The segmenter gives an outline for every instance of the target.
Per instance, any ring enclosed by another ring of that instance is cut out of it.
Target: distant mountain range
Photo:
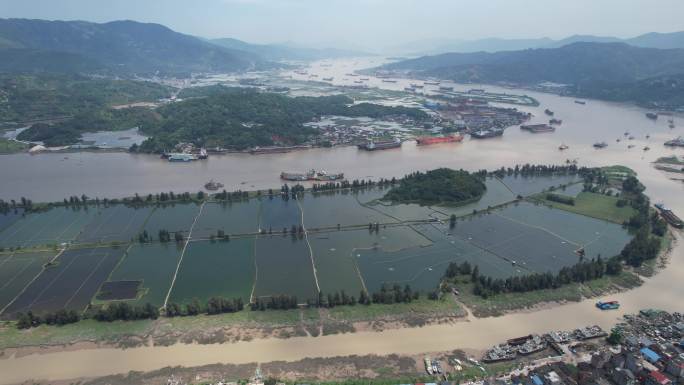
[[[482,52],[470,53],[451,53],[417,58],[388,64],[380,68],[387,70],[416,72],[426,76],[433,76],[465,82],[496,82],[533,83],[545,81],[569,84],[579,84],[590,81],[609,81],[616,82],[631,81],[656,76],[684,73],[684,49],[662,49],[634,47],[624,43],[582,43],[569,44],[559,48],[532,49],[491,53]]]
[[[645,104],[650,103],[666,104],[675,100],[684,100],[684,85],[680,75],[684,74],[684,49],[664,49],[636,47],[625,43],[594,43],[578,42],[555,48],[528,49],[515,51],[463,53],[450,53],[423,57],[391,63],[375,69],[407,73],[419,77],[433,77],[467,83],[511,83],[521,85],[532,85],[546,81],[570,85],[569,91],[577,95],[613,100],[630,100]],[[649,88],[649,92],[640,96],[638,91],[643,88]],[[660,99],[655,91],[659,88],[664,91]]]
[[[288,60],[293,61],[305,61],[344,57],[361,56],[368,56],[369,53],[358,51],[346,50],[331,48],[324,48],[320,49],[314,48],[302,47],[286,44],[252,44],[236,39],[230,38],[211,39],[210,42],[225,48],[239,50],[257,55],[265,60],[276,61]]]
[[[270,64],[253,53],[220,47],[192,36],[181,34],[161,25],[126,21],[116,21],[102,24],[79,21],[55,21],[20,19],[0,19],[0,62],[0,69],[7,71],[35,71],[54,70],[79,72],[85,70],[97,70],[116,73],[181,73],[207,71],[226,71],[245,70]]]
[[[0,19],[0,72],[91,72],[107,74],[185,74],[193,72],[226,72],[272,68],[279,65],[274,62],[284,60],[313,60],[346,56],[366,55],[365,53],[338,49],[316,49],[280,44],[258,45],[230,38],[209,40],[179,33],[159,24],[141,23],[133,21],[115,21],[101,24],[81,21],[56,21],[25,19]]]
[[[684,48],[684,31],[669,33],[649,33],[632,38],[622,39],[616,37],[587,35],[575,35],[559,40],[555,40],[548,38],[516,39],[489,38],[474,40],[442,39],[427,39],[403,44],[392,48],[391,52],[414,56],[431,55],[452,52],[457,52],[461,53],[510,51],[539,48],[556,48],[578,42],[611,43],[620,42],[639,47],[667,49],[674,48]]]

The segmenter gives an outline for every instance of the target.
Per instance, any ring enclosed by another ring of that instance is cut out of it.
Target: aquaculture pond
[[[577,176],[550,177],[490,177],[486,179],[487,190],[479,200],[462,206],[423,206],[416,204],[393,204],[381,200],[388,188],[371,188],[330,192],[307,192],[299,199],[275,195],[229,202],[186,203],[132,207],[120,204],[69,208],[63,207],[23,215],[12,213],[3,217],[0,244],[6,250],[0,254],[0,309],[5,308],[3,317],[29,310],[40,312],[64,308],[82,310],[93,301],[97,304],[112,300],[126,300],[137,304],[150,303],[161,307],[167,298],[172,302],[187,303],[195,299],[205,302],[215,296],[248,300],[279,295],[296,296],[300,303],[316,298],[319,290],[325,293],[342,291],[355,296],[362,290],[375,292],[384,284],[408,284],[419,290],[434,290],[449,263],[466,261],[478,266],[482,274],[498,278],[535,273],[554,272],[579,262],[582,249],[588,258],[617,256],[632,236],[619,224],[516,199],[517,195],[527,196],[553,188],[558,194],[577,195],[582,189]],[[183,241],[159,242],[159,230],[184,233]],[[63,242],[71,243],[52,263],[46,264],[58,251],[54,245]],[[140,244],[138,236],[145,229],[151,240]],[[40,246],[44,253],[24,249],[30,246]],[[452,227],[448,218],[453,214],[458,218]]]
[[[11,316],[19,312],[24,312],[31,310],[38,313],[57,310],[62,308],[83,311],[88,305],[101,285],[106,279],[124,253],[124,249],[117,247],[100,247],[102,248],[80,249],[68,250],[61,254],[51,264],[46,266],[37,278],[29,284],[23,292],[3,311],[3,316]]]
[[[0,313],[26,286],[30,282],[42,271],[43,265],[50,261],[56,254],[56,252],[29,252],[27,253],[14,253],[5,255],[0,257]]]
[[[190,242],[181,263],[169,301],[176,303],[187,303],[196,298],[203,302],[212,297],[241,298],[248,303],[254,283],[255,273],[254,250],[254,237],[229,240],[225,241],[204,241]]]
[[[182,246],[174,242],[164,243],[136,244],[132,245],[121,262],[112,273],[108,280],[113,281],[140,281],[139,294],[135,298],[137,304],[151,303],[161,307],[170,288],[172,279],[182,252]]]

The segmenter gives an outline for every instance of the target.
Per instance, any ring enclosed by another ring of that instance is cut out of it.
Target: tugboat
[[[225,186],[222,183],[216,182],[212,179],[204,185],[205,189],[212,191],[215,191]]]

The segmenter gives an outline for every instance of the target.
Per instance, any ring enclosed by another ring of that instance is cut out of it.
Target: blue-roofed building
[[[661,358],[657,353],[652,350],[648,348],[642,348],[640,351],[646,360],[654,364],[660,360]]]
[[[531,384],[529,385],[543,385],[543,381],[542,380],[537,374],[530,376]]]

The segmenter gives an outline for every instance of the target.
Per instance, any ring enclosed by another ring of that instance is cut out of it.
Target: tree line
[[[100,322],[110,322],[118,320],[125,320],[123,321],[146,319],[157,319],[159,316],[159,310],[154,306],[149,303],[141,306],[134,306],[124,302],[117,302],[97,308],[93,313],[86,313],[82,315],[73,310],[60,309],[54,312],[49,312],[39,315],[29,311],[25,313],[22,312],[17,314],[17,328],[22,329],[26,329],[43,325],[55,325],[60,326],[78,322],[82,319],[91,318]]]
[[[473,285],[473,294],[486,298],[503,293],[520,293],[546,289],[555,289],[567,284],[585,282],[600,278],[606,275],[618,275],[622,270],[622,266],[618,258],[614,257],[605,262],[600,256],[589,261],[581,261],[574,265],[560,269],[559,273],[536,273],[524,276],[509,277],[505,279],[486,276],[480,274],[478,266],[473,267],[467,262],[460,264],[452,262],[448,265],[444,278],[453,279],[459,276],[469,276]]]
[[[531,176],[554,175],[558,175],[562,174],[569,175],[574,175],[576,174],[583,175],[591,170],[585,167],[579,167],[575,164],[563,165],[545,165],[525,164],[523,165],[517,165],[513,168],[509,167],[502,167],[489,173],[490,175],[494,175],[500,178],[507,176]]]
[[[175,303],[168,303],[165,308],[165,314],[167,317],[188,316],[198,315],[203,313],[205,314],[212,315],[242,311],[245,305],[242,298],[237,298],[229,299],[221,297],[211,297],[203,306],[198,299],[194,299],[189,303],[182,305]]]

